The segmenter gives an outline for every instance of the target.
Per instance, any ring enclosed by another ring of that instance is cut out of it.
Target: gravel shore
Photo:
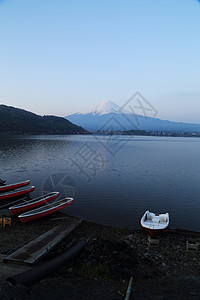
[[[28,289],[22,286],[11,287],[0,274],[0,299],[46,299],[85,299],[124,299],[130,277],[133,276],[133,280],[132,291],[130,299],[174,299],[200,299],[200,260],[199,251],[194,250],[186,251],[186,241],[193,243],[200,242],[200,233],[180,230],[171,230],[167,233],[159,236],[159,245],[149,245],[147,233],[141,230],[130,230],[106,226],[86,221],[83,221],[80,225],[55,248],[45,256],[41,262],[50,260],[62,253],[82,239],[88,242],[80,256],[68,265],[64,266],[58,271],[53,273]],[[0,254],[8,254],[31,241],[38,236],[57,225],[67,221],[67,219],[54,220],[55,218],[62,215],[56,215],[25,224],[22,224],[16,221],[12,225],[0,229]],[[75,218],[68,216],[68,221]]]

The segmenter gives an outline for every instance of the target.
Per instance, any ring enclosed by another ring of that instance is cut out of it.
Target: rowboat
[[[11,184],[2,186],[0,186],[0,192],[10,191],[11,190],[25,186],[30,184],[30,180],[26,180],[28,181],[25,181],[18,183]]]
[[[39,206],[56,198],[59,196],[59,192],[54,192],[47,194],[37,198],[17,204],[13,206],[9,207],[10,212],[13,214],[19,214],[25,212],[29,210],[31,210]]]
[[[33,186],[29,186],[31,187],[25,187],[11,191],[3,193],[0,193],[0,200],[3,200],[12,198],[21,196],[29,193],[35,190],[35,187]]]
[[[157,214],[147,211],[146,211],[142,217],[141,220],[141,225],[142,229],[146,230],[151,236],[155,236],[157,234],[167,231],[169,226],[169,215],[168,213],[162,214]]]
[[[46,203],[40,207],[30,211],[24,213],[18,216],[19,220],[23,223],[31,221],[45,216],[49,215],[58,211],[73,203],[75,199],[71,198],[66,198],[64,199],[59,200],[48,202],[50,203]]]

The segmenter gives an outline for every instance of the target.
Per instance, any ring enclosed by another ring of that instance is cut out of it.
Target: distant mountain
[[[87,132],[83,128],[73,124],[69,121],[64,118],[60,117],[52,116],[40,116],[31,112],[21,109],[9,106],[4,105],[0,105],[0,133],[17,133],[40,134],[71,134],[82,133]]]
[[[112,113],[114,114],[118,114],[119,112],[120,107],[118,105],[111,101],[101,101],[101,102],[94,106],[93,106],[87,110],[80,113],[78,114],[90,114],[98,116]]]
[[[86,130],[93,131],[115,131],[122,130],[120,131],[129,130],[135,130],[156,131],[179,132],[200,132],[200,124],[196,124],[180,122],[174,122],[166,120],[163,120],[153,117],[144,116],[136,114],[130,112],[125,110],[121,111],[120,106],[110,101],[103,101],[101,102],[85,111],[84,111],[66,116],[65,118],[74,123],[85,128]]]

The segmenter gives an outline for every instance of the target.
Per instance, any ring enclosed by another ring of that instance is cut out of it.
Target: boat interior
[[[30,204],[38,201],[42,199],[46,200],[45,199],[50,197],[56,194],[56,192],[53,192],[47,195],[42,196],[31,200],[25,200],[18,204],[13,207],[17,207],[26,206],[28,204]]]
[[[154,223],[167,223],[168,221],[168,215],[166,214],[161,214],[157,215],[153,213],[147,212],[145,216],[145,217],[144,221],[149,222],[147,221]]]
[[[28,190],[34,188],[34,186],[23,186],[25,187],[21,187],[13,190],[6,191],[2,193],[1,194],[1,195],[5,195],[10,194],[8,195],[13,194],[19,192]]]
[[[48,210],[54,207],[59,206],[68,202],[74,199],[72,198],[66,198],[62,199],[54,201],[48,202],[44,204],[40,207],[32,210],[22,214],[24,215],[22,216],[25,216],[31,214],[36,214],[42,211],[47,210]]]

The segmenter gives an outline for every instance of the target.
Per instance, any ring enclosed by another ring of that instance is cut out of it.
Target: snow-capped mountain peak
[[[99,102],[97,105],[91,107],[87,110],[85,110],[79,113],[84,114],[101,115],[103,115],[111,113],[119,113],[120,106],[119,106],[111,101],[105,101],[107,100]]]
[[[152,117],[131,113],[123,108],[123,114],[120,107],[111,101],[102,101],[96,105],[86,110],[66,116],[69,121],[90,131],[95,131],[102,130],[104,131],[112,129],[117,131],[130,130],[163,131],[188,132],[200,132],[200,124],[190,124],[178,122],[171,122],[167,120],[162,120]]]

